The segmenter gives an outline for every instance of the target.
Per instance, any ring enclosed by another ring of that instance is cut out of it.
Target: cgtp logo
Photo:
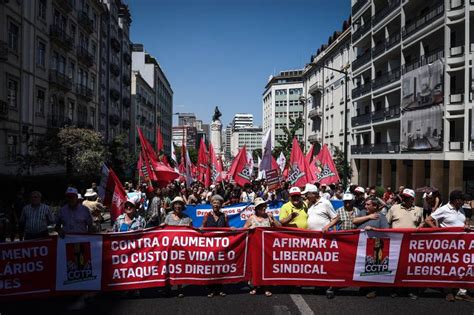
[[[295,163],[291,165],[291,169],[288,176],[288,180],[292,185],[296,183],[297,182],[299,178],[303,177],[306,174],[300,170],[298,165],[299,164]]]
[[[251,179],[252,169],[251,171],[251,166],[248,162],[239,174],[238,172],[238,176],[239,176],[247,180],[249,180]]]
[[[80,242],[78,243],[70,243],[66,244],[66,257],[67,279],[64,284],[86,281],[96,279],[97,275],[93,275],[90,242]]]
[[[366,248],[366,255],[364,272],[361,273],[361,276],[365,276],[378,275],[388,274],[392,273],[392,270],[389,270],[389,264],[390,238],[368,238]]]
[[[320,180],[329,177],[337,175],[331,170],[327,164],[326,163],[322,169],[320,167],[320,172],[321,173],[317,174],[317,180],[320,181]]]

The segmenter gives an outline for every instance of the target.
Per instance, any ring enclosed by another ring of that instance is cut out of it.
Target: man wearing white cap
[[[400,195],[402,199],[402,203],[393,205],[388,211],[386,215],[387,220],[389,224],[392,228],[418,228],[423,221],[423,212],[422,208],[414,205],[415,191],[409,188],[405,188]]]
[[[94,232],[93,224],[91,215],[88,208],[78,202],[78,192],[76,188],[70,187],[66,191],[65,195],[67,200],[67,204],[59,210],[58,214],[56,218],[56,230],[60,236],[60,237],[64,237],[64,233],[81,233]]]
[[[361,210],[364,209],[365,209],[365,190],[363,187],[359,186],[357,186],[354,190],[354,197],[355,195],[354,203],[354,207],[355,207]]]
[[[354,207],[354,195],[346,192],[343,196],[343,207],[338,208],[336,211],[336,216],[325,228],[324,226],[323,232],[327,232],[329,229],[337,224],[340,224],[340,230],[349,230],[357,228],[352,221],[354,217],[358,212],[360,210]]]
[[[336,216],[334,209],[330,201],[324,198],[319,196],[318,190],[316,186],[311,184],[307,184],[305,190],[302,192],[307,195],[307,197],[311,204],[308,209],[308,229],[322,231],[324,227],[328,225]]]
[[[101,230],[101,225],[104,221],[102,214],[104,207],[98,200],[97,202],[98,194],[91,188],[87,189],[85,194],[84,195],[85,200],[81,203],[85,206],[90,210],[91,215],[93,219],[93,223],[96,230],[99,231]]]
[[[291,227],[295,227],[303,229],[307,229],[307,221],[308,217],[306,204],[303,201],[301,197],[301,191],[299,187],[291,187],[289,191],[290,201],[283,205],[280,211],[280,217],[279,215],[280,223],[284,226]]]

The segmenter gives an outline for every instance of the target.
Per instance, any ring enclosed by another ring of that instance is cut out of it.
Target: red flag
[[[154,168],[153,165],[157,163],[156,159],[156,155],[154,151],[152,149],[150,150],[151,146],[147,140],[144,137],[142,133],[141,128],[137,127],[139,137],[141,146],[142,162],[145,166],[146,167],[146,171],[148,174],[150,178],[150,180],[156,180],[156,176],[154,172]]]
[[[157,126],[156,143],[157,150],[157,154],[160,155],[160,151],[161,153],[163,150],[163,140],[160,128],[161,127]]]
[[[198,154],[198,180],[201,181],[207,188],[209,185],[209,177],[207,173],[208,171],[208,167],[209,161],[207,153],[206,146],[204,140],[204,138],[201,138]]]
[[[309,165],[304,156],[296,137],[293,140],[293,142],[290,159],[290,167],[288,171],[288,180],[291,186],[296,186],[300,187],[305,185],[306,183],[310,183],[314,182],[312,173]]]
[[[252,170],[248,162],[247,158],[246,145],[240,150],[238,154],[234,160],[230,170],[228,174],[239,185],[243,187],[246,183],[251,183],[251,178]]]
[[[306,159],[308,163],[311,163],[312,159],[313,161],[314,149],[314,144],[312,144],[309,150],[306,155]]]
[[[277,162],[273,156],[272,155],[271,165],[271,169],[274,169],[278,170],[279,174],[280,172],[280,168]]]
[[[172,166],[170,165],[168,160],[166,156],[166,155],[163,154],[161,157],[161,162],[167,166],[170,167]]]
[[[123,206],[127,199],[127,194],[120,181],[112,169],[107,167],[103,165],[101,173],[102,173],[101,183],[99,189],[99,194],[102,200],[104,205],[110,209],[110,214],[112,222],[122,213]]]
[[[340,180],[335,164],[333,160],[330,152],[327,145],[325,143],[319,153],[316,157],[311,164],[311,168],[312,172],[316,179],[319,183],[328,185],[339,182]]]
[[[220,163],[219,162],[214,150],[212,143],[210,143],[209,146],[209,161],[210,159],[209,176],[210,182],[215,185],[220,182],[222,181],[222,167]]]

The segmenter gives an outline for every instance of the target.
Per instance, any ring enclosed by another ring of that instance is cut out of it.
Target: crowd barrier
[[[47,295],[78,291],[107,291],[137,289],[177,284],[207,285],[221,283],[236,283],[251,280],[254,285],[344,286],[437,287],[474,288],[474,234],[459,228],[441,229],[394,229],[367,231],[354,230],[325,233],[289,228],[258,228],[253,230],[235,229],[198,229],[183,227],[159,227],[136,232],[85,235],[74,234],[61,238],[54,236],[41,240],[0,244],[0,297]]]

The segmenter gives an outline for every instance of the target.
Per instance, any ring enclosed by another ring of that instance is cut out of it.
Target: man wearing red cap
[[[280,222],[283,226],[292,227],[297,227],[303,229],[307,229],[307,221],[308,217],[307,212],[307,207],[303,201],[301,196],[301,192],[300,188],[296,187],[291,187],[289,193],[290,197],[290,201],[283,205],[280,211],[280,217],[279,215]]]

